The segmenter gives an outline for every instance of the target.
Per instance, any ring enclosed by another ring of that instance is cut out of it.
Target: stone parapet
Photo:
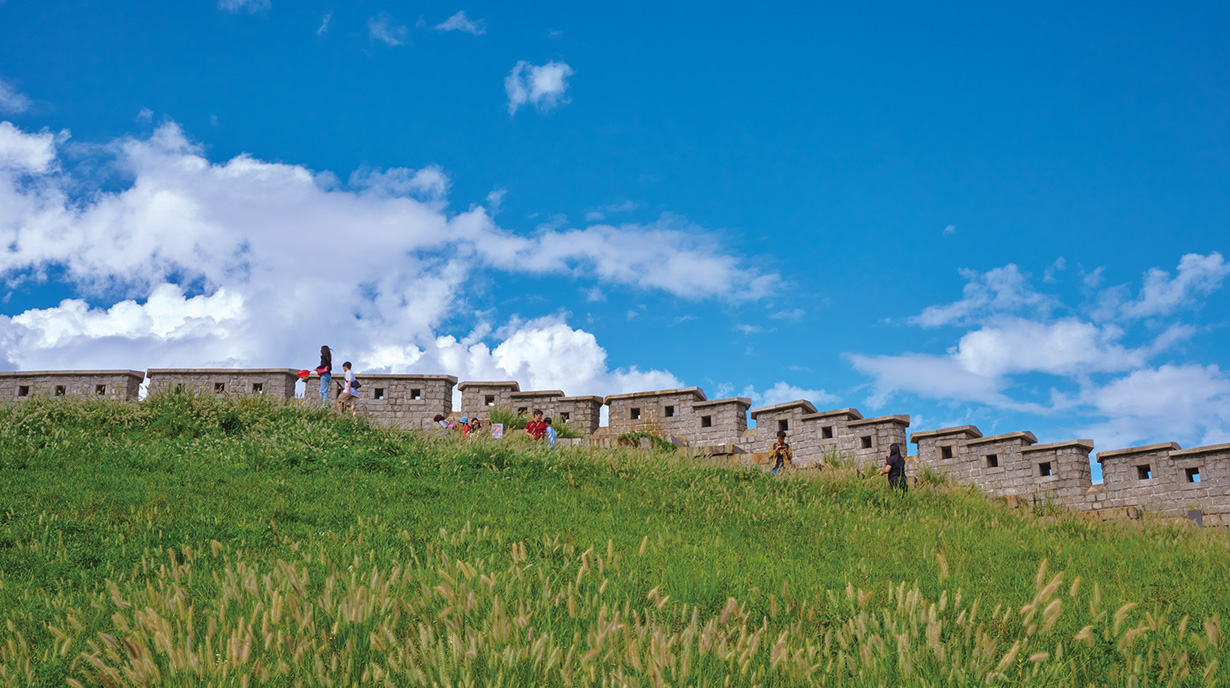
[[[79,371],[42,371],[0,372],[0,401],[20,401],[33,397],[64,397],[80,399],[137,400],[140,392],[140,386],[146,377],[144,372],[129,370],[83,370]]]
[[[291,399],[295,396],[296,371],[289,369],[231,369],[221,368],[205,369],[148,369],[149,393],[154,394],[181,392],[235,396],[265,396],[281,399]]]

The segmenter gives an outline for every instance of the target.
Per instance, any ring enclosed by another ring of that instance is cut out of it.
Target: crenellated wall
[[[1095,456],[1103,471],[1104,483],[1092,485],[1090,459],[1095,444],[1086,439],[1039,444],[1035,434],[1025,431],[984,437],[977,427],[969,425],[916,432],[906,438],[911,417],[897,414],[866,419],[854,408],[819,411],[806,399],[752,409],[749,398],[707,399],[702,389],[695,387],[606,396],[565,396],[562,390],[522,391],[516,381],[459,381],[453,376],[361,374],[359,411],[378,423],[416,429],[432,427],[434,415],[451,415],[454,388],[461,393],[461,414],[489,421],[493,407],[528,414],[539,408],[557,423],[574,426],[595,443],[610,444],[618,434],[648,432],[720,454],[765,454],[780,430],[786,432],[798,466],[820,466],[828,456],[863,462],[880,462],[894,442],[905,452],[910,441],[917,446],[917,462],[908,472],[930,468],[960,483],[976,485],[989,495],[1014,500],[1057,503],[1089,513],[1134,515],[1142,511],[1168,516],[1199,516],[1206,523],[1230,526],[1230,444],[1184,449],[1174,442],[1100,452]],[[138,400],[140,384],[148,376],[150,393],[194,392],[223,395],[258,395],[290,400],[295,396],[296,371],[288,369],[152,369],[146,372],[119,370],[0,372],[0,399],[17,402],[39,396],[118,400]],[[307,381],[303,404],[319,403],[319,378],[313,374]],[[608,407],[609,428],[598,429],[602,406]],[[340,392],[343,377],[336,373],[330,400]],[[748,429],[748,412],[756,427]]]

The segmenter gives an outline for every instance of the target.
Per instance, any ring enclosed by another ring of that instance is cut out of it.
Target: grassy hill
[[[922,484],[903,497],[853,469],[775,480],[757,471],[722,468],[670,452],[549,451],[514,441],[461,443],[457,438],[382,430],[326,413],[259,400],[223,401],[174,395],[126,405],[36,400],[0,409],[0,685],[647,685],[918,685],[1221,685],[1229,655],[1220,624],[1230,606],[1230,534],[1160,522],[1095,524],[1073,515],[1007,510],[966,489]]]

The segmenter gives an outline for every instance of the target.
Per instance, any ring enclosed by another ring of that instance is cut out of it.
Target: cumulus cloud
[[[459,11],[443,22],[435,26],[435,30],[443,32],[452,31],[459,31],[475,35],[482,35],[486,33],[485,23],[482,20],[476,21],[469,19],[464,11]]]
[[[48,172],[53,165],[56,154],[56,136],[45,130],[37,134],[27,134],[9,122],[0,122],[0,170],[12,173],[39,174]]]
[[[1157,439],[1157,432],[1160,427],[1170,438],[1187,440],[1190,446],[1225,442],[1230,436],[1230,376],[1216,365],[1166,364],[1158,367],[1138,370],[1090,391],[1086,400],[1104,421],[1087,425],[1081,430],[1104,448],[1132,446]]]
[[[1172,278],[1169,272],[1155,267],[1145,273],[1143,287],[1136,301],[1124,305],[1123,311],[1126,316],[1135,318],[1168,315],[1180,308],[1191,305],[1199,297],[1206,296],[1219,288],[1230,273],[1230,267],[1219,253],[1213,252],[1208,255],[1190,254],[1182,256],[1177,269],[1177,275]]]
[[[541,112],[546,112],[568,102],[565,93],[568,86],[568,79],[575,72],[567,63],[551,61],[543,65],[534,65],[524,60],[518,62],[505,79],[505,88],[508,99],[509,114],[513,116],[522,105],[531,105]]]
[[[3,80],[0,80],[0,114],[20,114],[28,110],[31,104],[30,100],[25,96],[15,90],[10,84]]]
[[[390,46],[399,46],[404,44],[408,31],[406,26],[396,23],[387,12],[381,12],[380,14],[370,17],[368,23],[370,37],[374,40],[382,42]]]
[[[1078,375],[1093,372],[1129,370],[1144,364],[1149,354],[1148,349],[1128,349],[1115,342],[1123,333],[1119,328],[1098,326],[1072,318],[1047,323],[1015,318],[993,326],[986,326],[962,336],[953,357],[965,370],[984,376],[993,377],[1017,373],[1040,372],[1055,375]]]
[[[778,282],[777,274],[760,274],[729,255],[702,229],[670,216],[651,224],[550,229],[524,236],[500,227],[481,205],[456,213],[448,206],[449,177],[438,167],[359,170],[344,184],[334,174],[243,156],[215,163],[173,123],[159,125],[148,137],[123,139],[98,147],[115,153],[110,165],[132,182],[125,188],[72,197],[79,183],[57,163],[61,136],[0,124],[0,277],[57,269],[82,297],[0,318],[0,358],[19,368],[206,366],[294,366],[325,342],[368,371],[447,373],[466,378],[515,378],[528,386],[597,394],[679,385],[668,371],[608,367],[606,354],[592,334],[569,326],[562,318],[500,324],[472,311],[466,300],[491,269],[530,275],[571,275],[588,285],[662,291],[686,298],[746,299]],[[461,317],[476,320],[475,330],[463,341],[440,333]]]
[[[1230,436],[1230,406],[1226,405],[1227,376],[1218,367],[1176,362],[1155,363],[1155,359],[1201,332],[1195,324],[1175,319],[1182,309],[1201,307],[1203,299],[1219,288],[1230,270],[1219,253],[1183,255],[1175,275],[1157,267],[1146,272],[1137,297],[1126,285],[1101,287],[1101,268],[1083,277],[1087,303],[1085,316],[1052,317],[1053,310],[1071,310],[1056,297],[1036,292],[1028,278],[1014,264],[982,273],[964,271],[968,282],[960,301],[928,308],[909,323],[926,328],[952,324],[966,330],[944,354],[900,353],[846,355],[853,368],[871,378],[871,403],[878,405],[900,392],[948,402],[983,404],[993,408],[1067,417],[1083,436],[1092,437],[1105,447],[1167,435],[1174,439],[1197,441]],[[1066,266],[1061,258],[1049,267],[1044,281]],[[1048,384],[1051,397],[1046,404],[1033,400]]]
[[[1034,290],[1027,277],[1014,263],[982,273],[971,270],[962,270],[960,274],[968,280],[961,300],[945,305],[928,307],[920,314],[910,319],[911,323],[926,327],[937,327],[947,325],[964,325],[986,316],[1028,312],[1037,315],[1047,315],[1055,305],[1055,300]]]
[[[754,408],[801,400],[808,400],[818,409],[822,410],[837,401],[837,397],[823,390],[802,388],[779,380],[773,387],[759,392],[750,386],[745,389],[742,396],[750,398]]]
[[[247,11],[253,13],[263,10],[268,10],[271,6],[271,0],[219,0],[218,7],[223,10],[234,13],[242,11]]]

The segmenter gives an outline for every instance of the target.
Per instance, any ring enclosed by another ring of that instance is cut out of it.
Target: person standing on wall
[[[898,444],[894,443],[890,445],[889,454],[886,459],[886,464],[879,475],[887,474],[890,487],[896,489],[900,489],[903,494],[907,489],[907,482],[905,474],[905,462],[900,452],[900,448]]]
[[[786,434],[784,430],[779,430],[776,435],[776,439],[771,449],[770,458],[774,463],[771,475],[776,476],[778,470],[783,468],[788,463],[792,462],[793,455],[791,447],[785,440]]]
[[[532,415],[532,420],[526,423],[525,432],[534,442],[541,441],[546,433],[547,424],[543,422],[543,412],[539,409],[535,409]]]
[[[329,403],[329,387],[331,383],[332,358],[331,350],[327,345],[321,345],[321,358],[319,366],[314,371],[319,375],[320,383],[319,395],[322,407],[328,407]]]
[[[359,385],[351,369],[352,367],[351,362],[347,361],[343,363],[343,369],[345,372],[345,386],[338,398],[337,403],[337,410],[344,413],[344,408],[348,405],[353,417],[357,417],[357,407],[358,389]]]

